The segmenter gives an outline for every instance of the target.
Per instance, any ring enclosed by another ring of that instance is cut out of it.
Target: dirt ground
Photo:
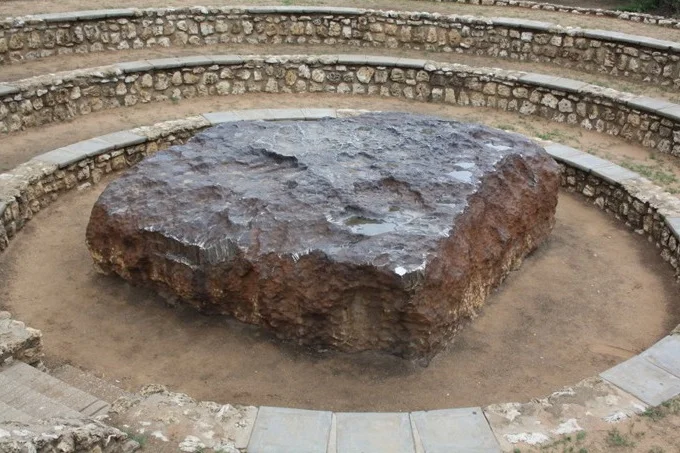
[[[673,278],[652,247],[594,209],[563,193],[560,198],[557,226],[550,240],[524,263],[491,298],[482,314],[462,330],[453,344],[424,369],[395,357],[373,354],[313,353],[275,341],[266,332],[225,319],[200,315],[189,309],[167,307],[157,296],[116,279],[95,274],[83,239],[91,206],[105,185],[71,194],[29,223],[0,259],[0,299],[17,318],[43,331],[48,365],[70,362],[133,391],[145,383],[161,383],[199,399],[223,402],[339,410],[410,410],[479,405],[502,401],[522,401],[545,394],[599,372],[638,353],[662,337],[680,321],[680,307]]]
[[[559,23],[564,26],[602,29],[652,37],[660,39],[680,41],[680,29],[673,29],[611,18],[594,16],[585,16],[565,13],[499,6],[489,6],[433,1],[393,0],[209,0],[200,1],[196,0],[64,0],[50,2],[30,0],[6,0],[0,2],[0,16],[16,16],[29,14],[110,8],[149,7],[171,7],[203,5],[207,6],[218,5],[301,5],[344,6],[371,9],[419,11],[428,11],[448,14],[469,15],[493,17],[517,17]],[[551,2],[589,7],[612,8],[626,3],[626,1],[608,0],[601,1],[595,0],[558,0]]]

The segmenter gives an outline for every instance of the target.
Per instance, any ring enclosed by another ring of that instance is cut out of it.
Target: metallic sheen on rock
[[[473,315],[488,294],[522,258],[548,236],[553,226],[559,180],[557,165],[538,145],[520,136],[482,126],[423,116],[399,113],[373,113],[351,118],[276,122],[247,121],[228,123],[202,131],[187,143],[152,155],[109,185],[94,206],[87,232],[87,243],[99,268],[190,303],[205,312],[227,314],[243,321],[266,326],[282,338],[297,339],[300,343],[349,351],[381,350],[407,357],[431,358],[464,318]]]

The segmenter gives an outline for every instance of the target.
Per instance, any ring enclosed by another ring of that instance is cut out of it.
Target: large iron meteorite
[[[559,180],[557,164],[536,144],[520,136],[481,126],[424,116],[396,113],[376,113],[341,119],[273,122],[248,121],[229,123],[207,129],[184,144],[156,153],[122,175],[106,188],[94,206],[87,231],[87,242],[95,262],[102,270],[193,305],[204,312],[230,315],[244,322],[265,326],[280,336],[304,344],[350,351],[379,350],[411,358],[431,358],[465,317],[473,315],[493,288],[548,236],[553,226]]]

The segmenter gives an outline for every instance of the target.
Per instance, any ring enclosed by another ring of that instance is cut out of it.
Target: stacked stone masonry
[[[657,25],[659,26],[680,28],[680,20],[663,16],[641,13],[613,10],[606,10],[598,8],[577,7],[558,4],[516,0],[418,0],[421,1],[431,1],[445,3],[459,3],[489,6],[506,6],[532,9],[536,10],[551,11],[581,15],[609,17],[624,20],[641,23]]]
[[[673,42],[600,30],[561,27],[552,23],[510,18],[489,18],[414,12],[377,11],[350,8],[288,7],[214,8],[195,7],[178,9],[125,9],[46,14],[3,19],[0,23],[0,64],[60,55],[160,47],[191,47],[222,44],[283,44],[344,45],[362,48],[407,49],[458,53],[548,63],[593,73],[600,73],[668,86],[680,87],[680,44]]]
[[[14,132],[46,124],[63,122],[98,111],[147,103],[210,96],[239,95],[249,93],[333,93],[343,95],[369,95],[465,106],[485,107],[541,117],[554,122],[578,125],[586,129],[617,136],[660,152],[680,156],[680,106],[664,101],[623,93],[573,80],[528,73],[431,62],[411,59],[354,55],[300,56],[247,56],[220,55],[161,59],[122,63],[111,66],[38,77],[0,86],[0,132]]]

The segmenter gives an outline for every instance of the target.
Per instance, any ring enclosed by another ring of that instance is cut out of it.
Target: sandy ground
[[[116,278],[96,275],[83,239],[90,210],[104,184],[94,188],[71,194],[29,223],[0,259],[0,299],[17,318],[43,331],[48,365],[70,362],[134,391],[142,384],[156,382],[198,398],[223,402],[340,410],[409,410],[478,405],[540,396],[599,372],[645,349],[672,329],[680,319],[676,288],[669,270],[646,243],[594,209],[563,193],[560,198],[557,226],[550,240],[524,263],[491,298],[482,315],[465,327],[452,345],[424,369],[395,357],[373,354],[313,353],[274,341],[266,332],[222,318],[202,316],[189,309],[167,307],[155,294],[130,286]]]
[[[0,1],[0,16],[15,16],[29,14],[110,8],[145,7],[169,7],[203,5],[207,6],[218,5],[307,5],[344,6],[372,9],[421,11],[438,12],[448,14],[471,15],[493,17],[511,17],[526,18],[557,23],[566,26],[601,29],[654,37],[660,39],[680,41],[680,30],[638,23],[611,18],[545,11],[537,11],[525,8],[498,7],[431,1],[393,0],[220,0],[114,0],[66,0],[54,1],[16,0]],[[579,1],[566,0],[572,5],[577,4],[581,6],[610,8],[627,3],[624,1],[599,1],[595,0]]]
[[[36,74],[45,74],[71,70],[75,67],[82,68],[91,68],[125,61],[182,56],[221,54],[275,54],[280,55],[303,54],[351,54],[386,55],[422,59],[463,64],[475,67],[487,67],[532,72],[569,78],[586,82],[609,88],[668,100],[680,103],[680,94],[676,88],[654,84],[632,81],[602,74],[595,74],[569,69],[546,63],[535,63],[488,57],[481,57],[452,53],[376,48],[360,48],[351,46],[301,45],[281,45],[271,46],[249,45],[217,45],[200,47],[160,48],[105,52],[81,55],[66,55],[38,60],[20,62],[7,66],[3,66],[1,72],[3,81],[11,81],[32,77]]]

